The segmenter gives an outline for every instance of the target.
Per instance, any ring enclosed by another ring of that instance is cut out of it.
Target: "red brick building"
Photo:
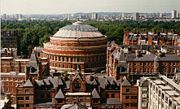
[[[26,67],[29,62],[29,59],[15,59],[12,57],[1,57],[1,74],[0,72],[1,80],[1,93],[4,94],[8,93],[14,95],[15,91],[15,88],[17,84],[21,84],[25,81],[26,75],[25,76]]]
[[[180,44],[180,35],[179,35],[175,33],[170,32],[166,33],[158,33],[146,32],[142,33],[130,32],[125,32],[123,39],[123,45],[164,45],[175,46],[179,46]]]
[[[1,72],[4,73],[10,72],[13,71],[19,73],[25,72],[26,67],[29,61],[29,59],[16,59],[13,57],[1,57]]]
[[[105,69],[106,61],[106,55],[107,41],[106,36],[102,35],[98,30],[98,29],[89,25],[81,24],[83,23],[78,21],[78,22],[73,23],[73,25],[68,25],[64,27],[59,29],[59,31],[54,34],[53,37],[50,37],[50,42],[44,44],[44,47],[42,51],[44,54],[44,56],[48,58],[50,63],[50,69],[56,70],[59,71],[67,71],[72,72],[74,68],[75,69],[77,64],[80,65],[80,69],[86,72],[99,72],[103,69]]]
[[[17,59],[13,57],[1,57],[1,74],[0,72],[1,80],[1,94],[10,95],[11,95],[13,103],[15,103],[15,97],[16,87],[17,85],[21,85],[25,82],[27,78],[31,78],[40,79],[44,77],[44,76],[49,74],[49,69],[48,62],[43,60],[42,62],[37,60],[35,55],[34,50],[31,55],[30,59]]]
[[[177,48],[170,48],[172,49],[170,50],[174,52],[170,52],[169,51],[170,49],[162,50],[155,47],[156,48],[154,48],[147,46],[142,46],[131,48],[131,46],[130,46],[127,48],[112,43],[109,47],[108,45],[107,54],[107,64],[106,71],[108,76],[110,76],[114,77],[118,79],[121,78],[121,80],[123,76],[131,76],[131,78],[135,79],[135,80],[142,76],[148,76],[156,75],[160,73],[165,75],[172,76],[175,74],[175,68],[180,68],[180,60],[178,52],[179,50],[174,50]],[[168,51],[168,52],[164,52],[164,51]],[[176,52],[173,51],[178,51]]]
[[[18,30],[13,29],[9,29],[5,30],[7,29],[2,29],[1,32],[1,42],[2,46],[1,44],[2,48],[17,48],[18,52],[19,50],[19,48],[20,46],[18,42],[20,41],[19,33]]]
[[[120,100],[122,105],[122,109],[138,109],[138,86],[131,85],[131,84],[127,79],[125,76],[123,79],[122,85],[121,83],[120,94],[121,95]]]
[[[61,107],[63,107],[75,105],[82,105],[88,107],[86,108],[91,107],[94,109],[120,109],[122,105],[123,106],[127,107],[127,103],[129,104],[129,109],[130,109],[130,107],[137,108],[137,101],[138,91],[136,90],[136,86],[130,85],[129,86],[130,83],[127,79],[122,82],[111,77],[97,76],[88,75],[82,74],[79,70],[77,71],[76,71],[74,75],[71,75],[67,77],[62,76],[60,77],[50,77],[43,79],[39,80],[29,79],[22,85],[17,86],[16,95],[16,99],[17,107],[21,109],[25,109],[44,108],[61,109]],[[127,94],[129,94],[129,101],[128,101],[124,98],[126,98]],[[129,89],[129,92],[125,92],[126,89]],[[127,81],[128,81],[129,84],[127,85]],[[127,108],[122,108],[125,109]]]
[[[15,86],[19,88],[16,88],[16,92],[15,95],[16,97],[15,104],[17,104],[17,109],[21,108],[22,109],[33,109],[34,99],[34,88],[30,80],[27,80],[26,83],[23,84],[23,87],[18,87],[22,85]]]
[[[17,48],[1,48],[1,57],[17,57]]]

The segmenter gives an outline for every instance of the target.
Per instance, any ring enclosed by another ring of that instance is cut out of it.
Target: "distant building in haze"
[[[139,20],[139,13],[133,13],[133,20]]]
[[[175,10],[174,9],[171,13],[171,18],[173,19],[177,18],[177,11]]]
[[[4,48],[17,48],[17,53],[20,54],[19,49],[20,45],[21,44],[17,42],[20,42],[20,39],[18,31],[13,29],[8,30],[2,29],[1,32],[1,47]]]
[[[97,13],[92,13],[91,18],[92,20],[96,20],[98,17]]]

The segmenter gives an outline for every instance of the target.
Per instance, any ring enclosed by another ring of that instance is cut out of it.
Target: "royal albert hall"
[[[59,29],[51,38],[50,36],[50,42],[44,43],[43,53],[48,57],[50,64],[50,68],[51,70],[64,71],[68,71],[70,72],[76,69],[77,65],[81,68],[79,69],[83,71],[86,73],[95,72],[99,72],[104,69],[105,69],[106,63],[106,56],[107,40],[106,36],[105,36],[98,31],[98,29],[89,25],[83,24],[82,22],[78,21],[70,25],[68,25]]]

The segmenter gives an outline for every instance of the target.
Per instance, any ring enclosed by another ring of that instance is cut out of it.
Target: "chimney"
[[[165,53],[159,52],[158,55],[160,57],[165,57]]]
[[[136,57],[141,57],[142,55],[141,51],[139,50],[137,50],[135,51]]]

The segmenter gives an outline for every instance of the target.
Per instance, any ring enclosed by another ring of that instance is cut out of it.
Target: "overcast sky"
[[[17,13],[28,14],[58,14],[67,13],[86,12],[170,12],[173,10],[175,10],[180,11],[180,0],[0,0],[1,2],[1,13],[13,14]]]

